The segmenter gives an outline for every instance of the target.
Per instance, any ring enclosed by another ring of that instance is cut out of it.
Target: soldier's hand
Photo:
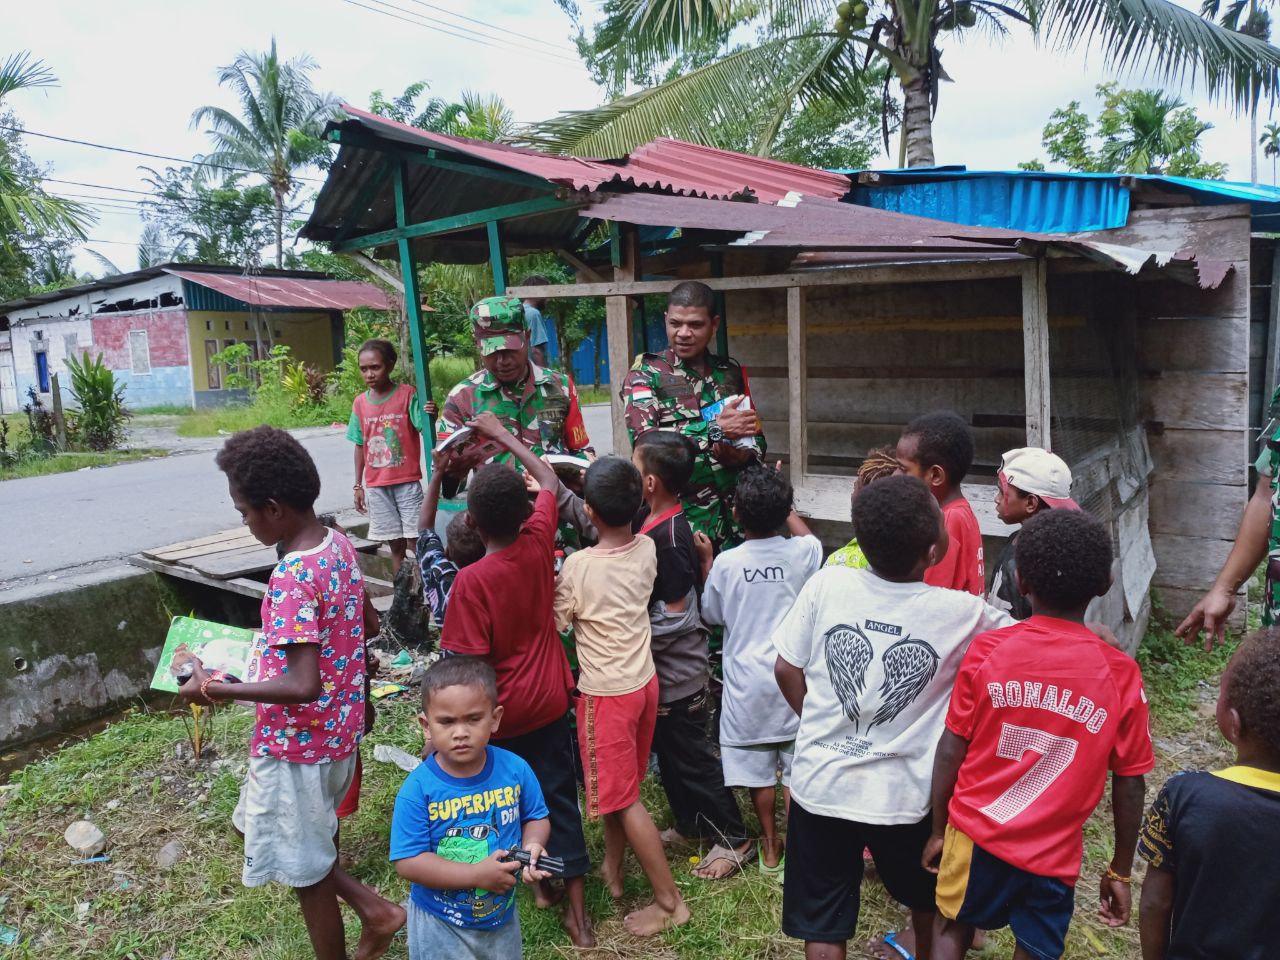
[[[727,439],[734,439],[753,438],[758,434],[757,426],[758,422],[756,413],[752,410],[741,410],[727,406],[716,416],[716,422]]]
[[[734,467],[744,465],[755,458],[755,451],[749,448],[740,448],[725,442],[721,442],[712,445],[711,450],[712,456],[723,465]]]

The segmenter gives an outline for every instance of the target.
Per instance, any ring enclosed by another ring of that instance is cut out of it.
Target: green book
[[[252,679],[251,674],[256,672],[253,654],[256,639],[260,634],[255,631],[187,617],[174,617],[171,623],[151,685],[153,689],[176,693],[179,686],[171,668],[175,652],[184,644],[191,653],[201,660],[206,670],[221,670],[244,681]]]

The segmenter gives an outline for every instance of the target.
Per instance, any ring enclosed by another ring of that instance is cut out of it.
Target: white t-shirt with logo
[[[717,556],[704,587],[702,613],[707,623],[726,626],[723,647],[723,691],[720,730],[721,743],[731,746],[782,743],[793,739],[800,721],[782,696],[774,676],[776,654],[771,637],[807,580],[819,569],[822,559],[822,545],[814,535],[788,538],[780,536],[748,541]]]
[[[809,580],[772,638],[779,656],[804,671],[807,687],[792,765],[791,792],[807,811],[824,816],[873,824],[917,823],[931,808],[932,767],[951,692],[964,654],[975,636],[1016,622],[972,594],[918,583],[893,583],[870,571],[836,567],[823,569]]]

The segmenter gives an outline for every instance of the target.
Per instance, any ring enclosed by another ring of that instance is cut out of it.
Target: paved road
[[[227,492],[225,480],[212,461],[220,440],[197,443],[197,449],[156,460],[127,463],[105,468],[0,482],[0,593],[14,582],[46,577],[56,571],[113,560],[146,549],[206,535],[237,525],[238,519]],[[341,428],[315,428],[295,432],[317,463],[323,485],[318,506],[326,510],[349,510],[351,482],[351,448]],[[596,405],[584,409],[587,428],[601,453],[610,450],[608,406]]]

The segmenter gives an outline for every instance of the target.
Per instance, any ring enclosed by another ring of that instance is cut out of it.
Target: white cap
[[[1003,456],[999,479],[1002,486],[1009,484],[1028,494],[1035,494],[1050,507],[1056,509],[1080,510],[1079,505],[1070,496],[1072,477],[1070,469],[1062,458],[1041,448],[1027,447],[1008,451]]]

